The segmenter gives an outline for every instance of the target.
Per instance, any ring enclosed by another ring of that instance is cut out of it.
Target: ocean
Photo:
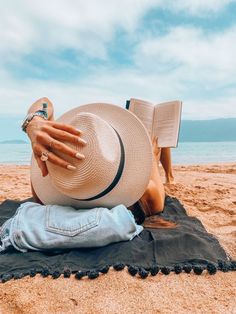
[[[180,142],[177,148],[172,149],[172,158],[173,164],[193,164],[206,163],[229,162],[236,162],[236,142]],[[29,165],[31,156],[31,144],[0,144],[0,164],[8,164]]]

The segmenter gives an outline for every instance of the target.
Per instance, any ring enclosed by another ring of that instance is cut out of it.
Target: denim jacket
[[[71,248],[95,247],[104,246],[110,243],[131,240],[143,230],[142,226],[136,224],[133,214],[125,206],[121,204],[111,209],[104,208],[82,209],[79,210],[69,206],[49,205],[42,205],[31,202],[25,202],[19,206],[14,216],[6,221],[0,228],[0,239],[2,243],[0,246],[0,252],[11,246],[22,252],[26,252],[29,250],[49,250]]]

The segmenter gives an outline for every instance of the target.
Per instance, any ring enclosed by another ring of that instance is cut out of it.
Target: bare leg
[[[158,213],[162,211],[164,207],[165,193],[164,188],[159,171],[159,164],[160,150],[157,146],[157,142],[155,138],[153,141],[153,157],[154,155],[152,166],[152,170],[150,180],[146,190],[142,197],[141,196],[140,202],[147,216],[152,215]]]
[[[171,184],[175,183],[174,182],[174,178],[172,168],[171,153],[171,149],[169,148],[162,148],[161,150],[160,161],[162,165],[165,172],[166,182],[166,183]]]

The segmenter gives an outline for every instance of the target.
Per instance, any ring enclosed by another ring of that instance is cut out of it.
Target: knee
[[[154,181],[152,180],[151,179],[146,190],[145,194],[145,198],[148,200],[150,211],[152,215],[155,214],[162,212],[164,208],[165,194],[164,189],[158,188]]]

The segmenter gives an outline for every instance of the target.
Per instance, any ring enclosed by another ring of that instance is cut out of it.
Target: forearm
[[[33,113],[37,111],[42,109],[43,105],[43,103],[47,103],[48,120],[54,120],[53,114],[54,116],[54,110],[53,105],[50,100],[46,97],[44,97],[37,100],[37,101],[32,104],[28,110],[28,113]]]
[[[78,143],[82,145],[86,145],[86,141],[80,137],[82,132],[71,125],[55,121],[53,116],[54,110],[53,106],[51,102],[47,97],[43,97],[31,105],[27,113],[33,113],[36,111],[43,109],[43,104],[47,102],[48,115],[48,119],[44,119],[44,117],[40,116],[34,116],[28,123],[26,127],[26,133],[30,139],[34,156],[42,173],[45,177],[48,173],[47,165],[44,160],[41,159],[42,155],[47,155],[47,161],[66,169],[71,171],[77,169],[67,160],[66,156],[62,157],[56,152],[60,151],[64,154],[72,157],[78,159],[84,160],[85,156],[77,151],[76,146],[77,148]],[[74,148],[67,144],[66,142],[73,143]]]

